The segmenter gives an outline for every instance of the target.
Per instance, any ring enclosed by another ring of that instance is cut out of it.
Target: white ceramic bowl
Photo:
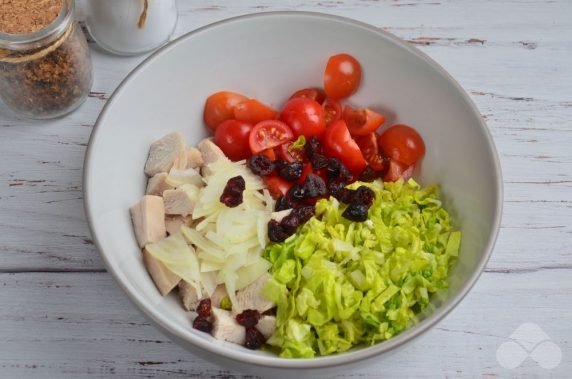
[[[133,301],[162,331],[191,351],[221,365],[261,375],[293,376],[327,374],[375,360],[427,331],[454,308],[472,287],[486,264],[498,232],[502,208],[502,183],[499,162],[490,134],[478,111],[462,88],[437,64],[418,50],[380,29],[345,18],[313,13],[279,12],[238,17],[209,25],[186,35],[156,52],[128,76],[109,101],[98,120],[90,141],[84,168],[85,207],[94,240],[113,276]],[[264,352],[254,352],[233,344],[220,342],[191,328],[190,316],[184,312],[175,296],[161,297],[144,268],[140,252],[134,239],[128,208],[143,195],[146,181],[143,170],[150,143],[170,131],[181,130],[190,143],[196,143],[208,134],[202,122],[202,111],[205,98],[213,92],[226,89],[246,94],[279,107],[287,96],[295,90],[309,86],[321,86],[325,64],[329,56],[341,52],[351,53],[361,62],[364,74],[360,89],[352,98],[355,103],[384,109],[392,122],[403,122],[414,126],[423,135],[427,148],[419,178],[422,184],[437,183],[441,184],[446,206],[452,213],[463,234],[460,260],[451,273],[450,288],[433,297],[432,304],[418,325],[386,342],[338,355],[305,360],[282,359]]]

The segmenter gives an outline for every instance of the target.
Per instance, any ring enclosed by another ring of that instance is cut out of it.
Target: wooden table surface
[[[211,22],[246,13],[276,10],[310,10],[342,15],[376,25],[408,41],[435,59],[461,83],[487,120],[501,158],[505,192],[504,214],[499,238],[489,264],[474,289],[450,315],[424,337],[372,367],[338,376],[342,378],[375,377],[484,377],[533,376],[572,377],[572,1],[535,0],[461,1],[445,0],[287,0],[179,1],[180,17],[175,37]],[[88,139],[101,108],[125,75],[146,57],[122,58],[104,54],[91,42],[96,79],[90,97],[80,109],[63,119],[38,123],[18,118],[0,104],[0,378],[176,377],[208,378],[247,377],[198,359],[170,341],[146,321],[108,274],[91,240],[83,209],[82,166]],[[551,340],[552,344],[511,345],[509,336],[523,323],[526,337],[534,341],[538,334],[527,322],[539,326]],[[530,353],[537,361],[529,357],[514,369],[507,368],[509,361],[519,363]],[[501,345],[509,354],[496,353]]]

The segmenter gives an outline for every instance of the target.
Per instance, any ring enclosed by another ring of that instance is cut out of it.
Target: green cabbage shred
[[[268,245],[262,255],[273,264],[270,270],[272,277],[263,288],[263,295],[277,304],[277,330],[267,342],[283,358],[308,358],[343,352],[357,346],[371,345],[391,338],[417,322],[416,314],[428,305],[431,294],[446,287],[448,271],[458,256],[461,237],[460,231],[454,231],[449,214],[441,205],[438,186],[422,188],[413,179],[405,183],[401,180],[394,183],[353,183],[350,188],[366,185],[375,192],[376,198],[368,213],[368,220],[361,223],[351,222],[341,216],[345,207],[333,198],[320,200],[316,205],[316,216],[311,219],[286,241]]]

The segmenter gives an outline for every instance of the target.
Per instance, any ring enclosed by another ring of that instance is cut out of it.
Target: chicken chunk
[[[202,155],[202,154],[198,149],[194,147],[191,147],[186,150],[187,158],[187,168],[199,168],[203,166],[204,162]]]
[[[187,151],[188,150],[184,149],[179,151],[177,155],[173,164],[172,168],[177,169],[186,169],[188,164],[188,158]]]
[[[162,172],[168,172],[173,166],[177,157],[179,157],[182,151],[185,151],[185,144],[182,135],[178,132],[173,132],[165,136],[151,144],[148,158],[144,170],[147,175],[151,177]]]
[[[165,208],[165,213],[169,215],[178,215],[185,216],[190,215],[193,211],[198,198],[199,189],[192,185],[186,185],[175,190],[167,190],[163,192],[163,197]]]
[[[232,314],[229,312],[216,307],[212,307],[212,314],[214,319],[212,332],[212,336],[217,339],[244,345],[246,332],[245,328],[238,324]]]
[[[181,280],[178,286],[179,295],[183,306],[187,311],[191,311],[196,309],[201,299],[200,299],[196,290],[194,286],[183,280]]]
[[[143,258],[145,266],[161,295],[164,296],[171,292],[181,281],[180,277],[172,272],[162,263],[154,257],[145,249],[143,251]]]
[[[262,296],[261,291],[267,281],[271,278],[270,274],[266,273],[258,279],[246,287],[236,292],[236,299],[233,303],[232,309],[233,313],[238,314],[247,309],[254,309],[262,313],[276,306],[273,302],[269,301]]]
[[[210,139],[204,139],[199,143],[198,148],[202,156],[204,163],[202,167],[202,176],[208,176],[213,173],[209,170],[209,165],[219,160],[223,159],[228,160],[228,159],[219,147]]]
[[[167,173],[158,173],[149,179],[148,182],[146,192],[147,195],[151,195],[162,196],[163,192],[169,189],[175,188],[166,182],[168,175]]]
[[[269,337],[273,335],[276,330],[276,317],[268,315],[263,315],[258,322],[256,326],[256,327],[266,339],[271,338]]]
[[[186,225],[190,227],[192,226],[192,218],[189,216],[165,216],[165,224],[167,232],[170,236],[171,235],[180,233],[180,229],[182,225]]]
[[[139,202],[130,208],[130,212],[136,238],[140,247],[142,248],[148,243],[158,242],[166,236],[165,217],[165,207],[162,197],[150,195],[145,195]]]

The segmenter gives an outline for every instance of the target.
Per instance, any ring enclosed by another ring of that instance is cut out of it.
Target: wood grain
[[[571,347],[572,233],[572,87],[572,2],[563,0],[500,0],[496,1],[412,0],[240,0],[229,2],[207,0],[179,1],[180,17],[175,36],[224,18],[248,13],[278,10],[311,10],[342,15],[376,25],[410,42],[441,64],[466,89],[486,119],[501,158],[505,190],[505,205],[501,232],[493,256],[477,286],[457,310],[427,336],[403,351],[364,371],[349,374],[345,377],[518,376],[522,375],[564,377],[572,371]],[[105,54],[91,42],[96,82],[84,106],[63,119],[39,122],[19,119],[0,103],[0,303],[0,377],[168,377],[245,377],[200,361],[163,337],[134,309],[109,276],[92,243],[83,213],[82,166],[88,139],[99,112],[118,84],[145,57],[119,58]],[[530,359],[513,372],[500,367],[494,357],[497,346],[522,322],[537,322],[563,349],[562,365],[551,371],[543,371]]]

